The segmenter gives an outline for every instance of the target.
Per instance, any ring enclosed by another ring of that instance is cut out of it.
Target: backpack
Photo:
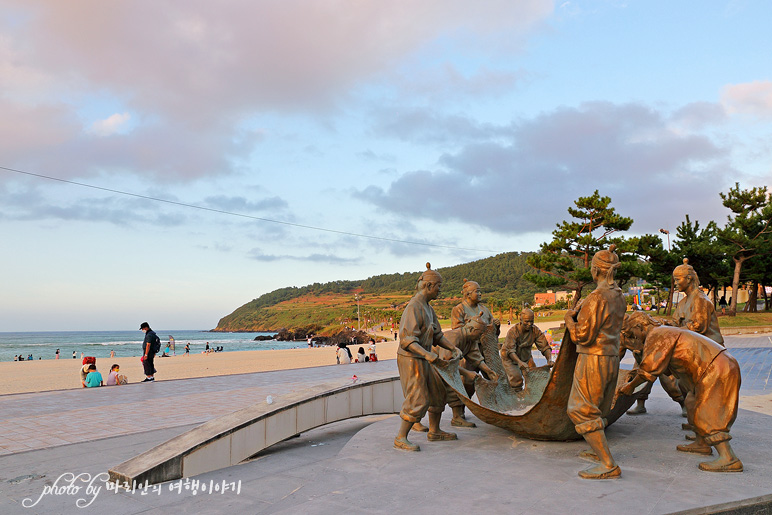
[[[158,354],[160,352],[161,348],[161,342],[160,338],[156,335],[155,334],[155,339],[152,343],[152,351],[154,354]]]

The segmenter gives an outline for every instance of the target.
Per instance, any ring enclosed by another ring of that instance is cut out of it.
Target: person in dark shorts
[[[147,382],[154,381],[154,375],[156,371],[154,367],[154,360],[155,354],[154,349],[154,345],[158,338],[155,332],[152,330],[147,322],[143,322],[139,329],[145,332],[145,336],[142,347],[143,353],[143,357],[142,359],[144,372],[147,378],[141,382]]]

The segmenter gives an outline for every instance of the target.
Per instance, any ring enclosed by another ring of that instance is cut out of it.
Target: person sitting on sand
[[[107,386],[120,385],[119,378],[119,364],[113,364],[107,378],[106,383]]]
[[[95,364],[89,364],[87,369],[88,373],[83,383],[85,387],[98,387],[103,386],[103,379],[101,375],[97,370]]]
[[[363,347],[360,346],[358,350],[357,357],[357,363],[362,363],[366,362],[366,355]]]
[[[337,363],[343,365],[351,363],[351,359],[349,356],[349,352],[347,348],[341,344],[338,344],[337,351]]]
[[[86,387],[85,380],[89,372],[89,364],[84,364],[80,370],[80,377],[81,383],[84,388]]]

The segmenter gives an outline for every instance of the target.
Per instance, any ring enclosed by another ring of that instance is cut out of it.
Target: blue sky
[[[236,307],[279,287],[420,270],[427,261],[440,268],[508,251],[535,251],[566,214],[570,202],[597,189],[624,215],[633,217],[635,235],[676,227],[688,213],[692,219],[725,221],[727,213],[718,196],[737,181],[744,187],[768,185],[772,176],[772,37],[768,28],[772,5],[762,1],[482,1],[472,4],[458,0],[389,1],[287,0],[158,3],[147,0],[104,3],[0,0],[0,166],[103,188],[245,215],[249,218],[196,209],[0,170],[0,226],[6,246],[0,261],[6,276],[0,303],[0,331],[131,329],[147,319],[155,327],[209,329]],[[340,231],[328,232],[269,222],[265,219]]]

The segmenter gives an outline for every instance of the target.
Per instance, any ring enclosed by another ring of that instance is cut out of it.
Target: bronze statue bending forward
[[[441,290],[442,280],[440,274],[430,268],[427,262],[427,270],[423,272],[418,282],[418,291],[408,303],[401,317],[399,332],[400,343],[397,353],[397,364],[403,393],[405,398],[400,414],[402,420],[397,436],[394,441],[394,448],[418,452],[421,448],[407,439],[407,435],[414,423],[418,422],[429,411],[429,425],[428,440],[432,441],[453,440],[457,439],[456,434],[442,431],[439,427],[440,418],[445,404],[445,390],[439,378],[430,368],[430,363],[447,362],[431,349],[434,344],[454,353],[461,354],[444,336],[435,312],[428,302],[437,298]]]
[[[482,314],[467,320],[466,325],[444,333],[447,340],[461,352],[463,359],[459,365],[458,369],[466,389],[471,385],[473,392],[475,380],[478,376],[477,371],[485,372],[490,382],[498,382],[498,376],[485,362],[478,344],[480,338],[488,326],[482,318]],[[453,389],[446,385],[438,375],[437,380],[445,392],[445,402],[451,407],[453,414],[451,425],[457,427],[477,427],[474,423],[467,421],[464,416],[464,404]],[[444,360],[449,360],[453,358],[452,352],[436,346],[432,349]],[[437,374],[436,370],[432,369],[433,373]]]
[[[601,250],[593,256],[591,268],[592,276],[598,287],[574,309],[568,310],[565,316],[566,329],[576,346],[578,354],[567,410],[568,415],[575,425],[576,432],[583,436],[592,449],[592,453],[582,453],[586,457],[599,460],[599,464],[578,473],[580,477],[588,479],[605,479],[619,477],[621,472],[610,452],[605,435],[606,417],[613,402],[619,370],[619,339],[626,308],[626,304],[621,291],[614,281],[615,270],[619,265],[619,257],[613,252],[616,246],[612,244],[608,250]]]
[[[739,393],[741,378],[739,365],[723,346],[704,336],[686,329],[663,326],[645,313],[638,312],[627,316],[623,328],[623,346],[642,353],[642,358],[636,375],[620,389],[620,393],[630,395],[635,387],[647,381],[652,381],[669,369],[681,383],[688,387],[693,400],[689,407],[690,420],[697,436],[695,443],[676,446],[679,451],[711,455],[711,446],[715,446],[719,456],[716,460],[699,463],[700,470],[716,472],[743,472],[743,464],[734,453],[729,443],[731,438],[729,431],[737,416]]]

